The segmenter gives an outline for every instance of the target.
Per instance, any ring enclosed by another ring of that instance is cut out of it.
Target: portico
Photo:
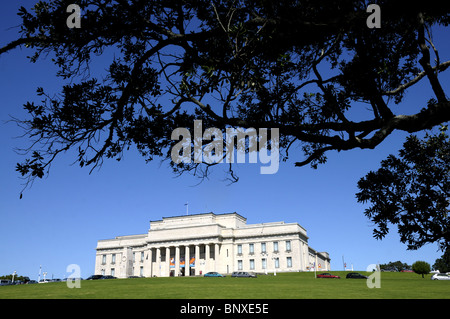
[[[151,247],[147,249],[147,257],[146,267],[147,271],[145,274],[146,277],[151,277],[155,276],[159,277],[164,276],[197,276],[205,273],[209,271],[215,271],[216,260],[215,256],[219,256],[219,244],[212,243],[200,244],[185,244]]]

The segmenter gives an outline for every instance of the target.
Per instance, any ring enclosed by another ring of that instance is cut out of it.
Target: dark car
[[[348,273],[346,276],[347,279],[368,279],[368,277],[360,274],[358,273]]]
[[[317,278],[333,278],[340,279],[340,276],[329,274],[331,273],[324,273],[317,275]]]
[[[100,276],[102,277],[98,279],[118,279],[116,277],[109,275],[104,275],[106,276]]]
[[[243,277],[254,278],[258,277],[253,273],[247,272],[233,272],[231,276],[232,277]]]
[[[89,277],[85,280],[97,280],[101,278],[102,277],[104,276],[101,275],[93,275]]]

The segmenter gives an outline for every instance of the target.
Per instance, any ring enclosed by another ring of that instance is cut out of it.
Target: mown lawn
[[[331,272],[342,277],[339,279],[314,279],[314,273],[281,273],[276,276],[270,275],[261,275],[256,278],[215,278],[193,277],[165,278],[145,278],[81,281],[81,288],[68,288],[65,282],[28,285],[8,286],[0,286],[0,299],[144,299],[291,299],[450,299],[450,281],[431,281],[429,275],[424,278],[414,273],[380,273],[381,282],[381,288],[368,288],[364,279],[345,279],[346,272]],[[371,273],[360,272],[367,275]]]

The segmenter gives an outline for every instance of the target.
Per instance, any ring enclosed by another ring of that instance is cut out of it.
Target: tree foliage
[[[403,270],[407,270],[411,268],[411,266],[406,263],[402,263],[401,261],[397,261],[393,262],[390,262],[386,264],[382,264],[380,265],[380,269],[385,270],[394,270],[398,272]]]
[[[436,259],[435,263],[433,265],[433,269],[435,270],[439,270],[440,273],[443,273],[450,272],[450,248],[447,248],[444,252],[444,253],[440,258]]]
[[[374,237],[381,239],[388,233],[390,224],[397,225],[402,242],[407,244],[409,249],[417,249],[428,243],[437,242],[442,250],[448,249],[450,240],[450,139],[446,133],[447,127],[443,126],[437,135],[427,135],[423,141],[413,135],[409,136],[399,152],[399,157],[391,155],[381,163],[381,168],[370,172],[357,183],[360,192],[356,194],[358,201],[363,203],[370,202],[371,206],[365,210],[365,214],[377,227],[374,231]]]
[[[429,274],[431,270],[430,264],[424,261],[417,261],[412,264],[412,269],[415,273],[423,275],[422,276],[423,279],[424,277],[424,275]]]
[[[269,1],[91,0],[76,1],[82,10],[81,28],[68,28],[66,10],[72,0],[39,1],[31,10],[22,7],[19,12],[22,22],[19,38],[0,48],[0,55],[23,45],[31,50],[30,61],[35,62],[48,54],[58,69],[57,76],[66,81],[59,93],[49,92],[43,87],[36,89],[41,103],[28,102],[24,106],[30,118],[16,119],[33,143],[28,150],[31,157],[17,165],[17,171],[30,180],[44,176],[55,158],[70,149],[77,153],[75,160],[80,166],[97,167],[106,158],[121,159],[125,150],[135,145],[147,162],[157,157],[170,158],[171,132],[178,127],[192,128],[194,119],[201,119],[205,127],[279,128],[282,157],[288,159],[290,147],[299,147],[305,158],[296,159],[295,166],[316,165],[326,162],[326,152],[376,147],[395,130],[417,132],[450,120],[450,104],[437,76],[448,68],[450,61],[441,61],[432,37],[432,26],[447,26],[450,18],[440,5],[427,0],[416,7],[405,1],[378,1],[382,14],[382,26],[378,30],[366,27],[368,1],[333,0],[323,1]],[[408,108],[421,110],[412,115],[395,114],[408,90],[421,81],[428,81],[433,92],[427,105],[416,105]],[[92,77],[88,71],[95,56],[114,51],[102,77]],[[171,163],[175,172],[204,172],[212,163]],[[351,112],[365,104],[369,109],[364,118],[353,119]]]

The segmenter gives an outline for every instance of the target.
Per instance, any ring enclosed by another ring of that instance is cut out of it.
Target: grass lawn
[[[145,278],[81,281],[81,288],[68,288],[65,282],[27,285],[7,286],[0,287],[0,299],[146,299],[330,299],[450,299],[450,281],[432,281],[429,274],[424,278],[414,273],[399,273],[381,272],[381,288],[368,288],[364,279],[345,279],[346,272],[331,272],[342,277],[339,279],[314,279],[314,273],[280,273],[276,276],[270,275],[260,275],[256,278],[215,278],[193,277],[163,278]],[[359,272],[368,276],[372,273]]]

